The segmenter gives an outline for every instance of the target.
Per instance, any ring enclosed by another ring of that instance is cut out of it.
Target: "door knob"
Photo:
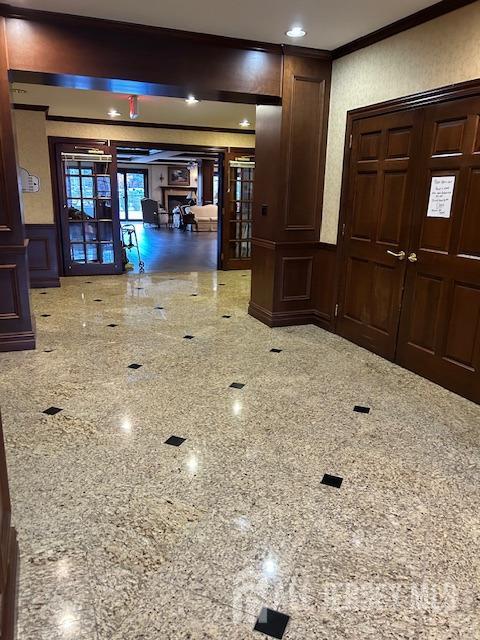
[[[418,261],[418,257],[417,257],[416,253],[412,253],[408,256],[408,260],[413,263],[417,262]]]
[[[387,250],[387,254],[397,258],[397,259],[401,261],[405,259],[406,255],[407,254],[403,251],[398,252],[394,252],[390,250]]]

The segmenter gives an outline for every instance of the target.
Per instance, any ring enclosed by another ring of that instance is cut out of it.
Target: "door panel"
[[[343,273],[341,274],[337,328],[339,334],[385,357],[394,359],[406,267],[406,262],[391,254],[407,250],[413,201],[415,170],[415,158],[421,138],[422,113],[411,111],[354,121],[353,129],[346,218],[343,234]]]
[[[398,346],[398,362],[403,365],[475,401],[480,402],[480,259],[480,159],[479,136],[480,98],[472,98],[450,102],[425,109],[425,122],[420,166],[416,189],[415,209],[410,250],[416,254],[417,262],[409,263],[406,284]],[[435,211],[428,213],[432,177],[451,176],[455,178],[451,210],[440,214]]]
[[[240,150],[236,152],[226,153],[224,163],[224,198],[223,215],[221,227],[222,239],[222,248],[221,263],[222,269],[251,269],[251,248],[253,201],[253,189],[255,169],[254,157],[252,153]]]
[[[61,232],[64,275],[90,275],[121,273],[121,249],[116,182],[113,178],[116,172],[115,156],[110,147],[102,144],[90,145],[80,141],[77,143],[56,145],[58,197]]]

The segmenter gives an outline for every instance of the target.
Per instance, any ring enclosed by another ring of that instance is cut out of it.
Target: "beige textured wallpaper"
[[[40,177],[40,192],[23,194],[25,223],[30,224],[50,223],[54,222],[50,171],[48,147],[48,136],[109,139],[144,142],[221,146],[255,147],[255,135],[191,131],[184,131],[101,125],[94,125],[47,121],[43,112],[15,110],[14,114],[16,126],[19,164],[31,173]]]
[[[346,121],[347,111],[356,108],[442,86],[480,77],[480,1],[430,22],[335,61],[333,71],[325,191],[321,240],[328,243],[336,243],[340,197]]]
[[[16,128],[18,159],[19,165],[30,173],[40,178],[40,190],[35,193],[23,193],[24,213],[24,220],[26,224],[50,223],[54,222],[49,156],[45,116],[44,112],[14,110],[14,117]]]
[[[47,135],[52,136],[61,136],[85,138],[103,138],[111,140],[118,140],[144,142],[186,144],[198,145],[255,147],[255,135],[192,131],[173,130],[163,129],[135,128],[130,126],[85,124],[47,121]]]

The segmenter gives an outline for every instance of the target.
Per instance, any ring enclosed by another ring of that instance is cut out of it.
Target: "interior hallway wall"
[[[129,170],[140,169],[147,170],[148,174],[148,197],[152,198],[163,204],[163,190],[169,188],[168,179],[168,168],[176,166],[173,161],[168,165],[157,165],[145,163],[118,163],[118,168],[129,169]],[[190,168],[190,187],[198,188],[198,166]],[[177,187],[171,186],[172,190]]]
[[[255,136],[247,134],[161,129],[142,127],[49,121],[45,119],[45,113],[37,111],[14,110],[16,128],[19,164],[31,173],[40,177],[40,192],[30,194],[23,194],[24,208],[24,220],[26,224],[53,224],[54,218],[48,147],[48,136],[118,140],[142,142],[231,147],[255,147]]]
[[[14,110],[14,119],[16,130],[18,164],[31,174],[40,177],[40,190],[35,193],[23,193],[24,223],[29,224],[44,224],[53,223],[53,204],[51,184],[51,177],[48,144],[46,129],[45,112],[33,111]]]
[[[323,242],[335,244],[337,235],[347,112],[356,108],[480,77],[480,1],[470,5],[337,60],[333,66],[325,188],[321,236]]]

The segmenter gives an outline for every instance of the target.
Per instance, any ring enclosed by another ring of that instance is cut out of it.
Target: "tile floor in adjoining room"
[[[480,473],[480,408],[334,335],[312,326],[270,329],[247,315],[250,279],[247,272],[202,273],[62,279],[62,288],[32,291],[38,338],[37,351],[0,354],[0,392],[15,525],[21,549],[18,640],[237,640],[282,637],[288,640],[361,640],[365,639],[472,640],[480,638]]]

